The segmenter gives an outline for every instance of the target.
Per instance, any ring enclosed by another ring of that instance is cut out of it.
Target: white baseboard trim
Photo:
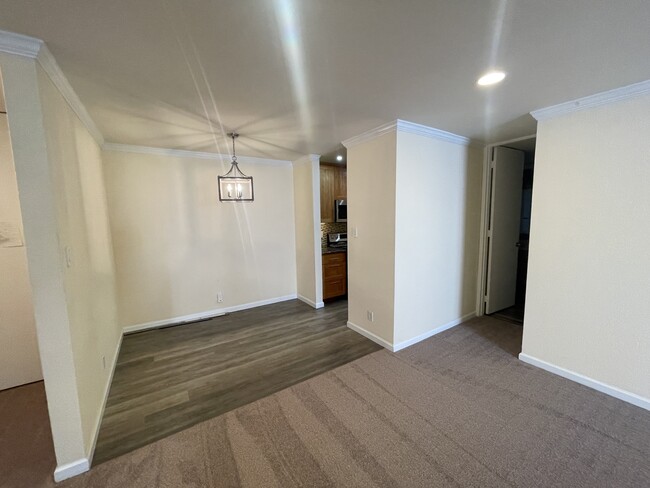
[[[299,294],[298,293],[297,297],[299,300],[307,304],[316,309],[319,309],[324,307],[324,303],[323,301],[319,302],[315,302]]]
[[[222,308],[181,316],[128,326],[123,327],[123,334],[127,334],[173,325],[180,325],[186,323],[213,318],[234,312],[276,303],[290,300],[298,298],[296,294],[293,294],[284,296]]]
[[[222,309],[218,309],[209,311],[173,317],[168,319],[165,319],[127,326],[123,327],[123,334],[126,335],[137,332],[173,325],[178,325],[216,317],[225,315],[227,313]]]
[[[112,358],[112,363],[105,390],[101,410],[96,423],[93,437],[93,441],[88,456],[89,465],[92,465],[92,461],[94,456],[97,441],[102,419],[103,419],[105,410],[117,363],[124,335],[121,334],[118,341],[115,352]]]
[[[650,411],[650,399],[642,397],[638,395],[601,382],[580,374],[552,364],[524,353],[519,353],[519,359],[524,362],[583,385],[642,408]]]
[[[475,317],[477,312],[473,312],[464,316],[410,339],[396,344],[391,343],[371,332],[358,325],[348,321],[346,326],[382,346],[392,352],[396,352],[451,328]]]
[[[385,348],[392,351],[393,347],[391,343],[358,325],[348,321],[347,323],[347,327],[362,335]]]
[[[393,348],[393,352],[396,352],[445,331],[477,316],[475,311],[471,313],[466,315],[417,336],[394,345]]]
[[[57,466],[54,472],[54,478],[55,482],[59,482],[70,478],[86,472],[90,469],[90,462],[87,458],[83,458],[76,461],[59,466]]]

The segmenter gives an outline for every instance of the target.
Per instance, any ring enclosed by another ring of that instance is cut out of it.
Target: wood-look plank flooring
[[[235,313],[202,322],[132,334],[124,338],[101,426],[93,463],[98,464],[233,409],[249,403],[382,348],[346,327],[347,315],[347,300],[336,301],[317,311],[297,300],[293,300]]]

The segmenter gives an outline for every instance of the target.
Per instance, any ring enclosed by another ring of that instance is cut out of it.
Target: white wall
[[[310,155],[293,162],[293,183],[295,214],[297,290],[298,298],[316,308],[321,308],[323,304],[322,291],[322,265],[320,219],[320,180],[319,157],[315,155]]]
[[[650,266],[650,190],[650,96],[646,96],[586,110],[539,122],[538,126],[531,224],[531,233],[523,345],[523,354],[644,398],[647,406],[650,398]]]
[[[348,212],[349,326],[390,349],[398,350],[475,315],[480,223],[482,164],[482,151],[469,146],[465,139],[433,129],[402,121],[397,121],[348,141]],[[367,316],[372,311],[373,321]]]
[[[111,225],[116,264],[120,324],[124,326],[139,325],[270,300],[296,297],[296,267],[292,168],[290,163],[269,161],[256,164],[243,160],[239,162],[245,173],[254,177],[255,201],[238,203],[218,201],[217,175],[227,172],[229,164],[214,160],[166,155],[105,151],[104,156]],[[223,292],[223,303],[217,303],[217,292]]]
[[[57,465],[73,462],[84,457],[85,453],[75,371],[70,334],[70,327],[63,281],[63,272],[57,232],[54,188],[50,176],[35,60],[0,53],[0,58],[10,130],[23,222],[38,339]]]
[[[348,242],[348,321],[353,325],[361,328],[388,344],[392,344],[394,335],[395,255],[395,215],[396,135],[394,131],[348,148],[347,158]],[[374,322],[368,321],[367,311],[374,312]]]
[[[7,118],[7,114],[0,114],[0,304],[0,341],[4,346],[0,358],[0,390],[40,380],[42,375],[37,340],[33,306],[27,266],[27,258],[24,245],[22,220],[18,195],[18,191],[12,153],[10,145]],[[14,234],[16,239],[11,239]]]
[[[57,228],[61,255],[67,255],[68,262],[64,268],[64,280],[80,407],[85,450],[89,455],[101,420],[104,397],[122,333],[118,325],[115,286],[115,273],[100,148],[47,75],[39,66],[38,78],[47,148],[52,179],[56,193]]]
[[[67,108],[58,106],[58,97],[49,90],[35,59],[0,53],[0,67],[2,71],[10,130],[22,216],[38,341],[47,397],[49,414],[58,469],[72,463],[83,468],[90,449],[88,432],[83,432],[89,415],[81,412],[81,404],[89,404],[81,400],[78,385],[77,366],[84,366],[74,356],[73,331],[68,303],[75,300],[65,282],[62,247],[60,237],[64,230],[59,220],[65,217],[58,212],[66,191],[54,175],[62,170],[56,153],[57,143],[50,134],[49,141],[53,146],[47,147],[46,128],[50,131],[60,115],[63,127],[70,121]],[[60,134],[67,142],[75,135],[70,133]],[[53,105],[62,110],[59,114],[50,113]],[[44,109],[45,103],[49,104],[48,115]],[[65,164],[75,164],[76,160],[68,160]],[[76,188],[72,187],[68,191],[75,192]]]
[[[457,322],[476,312],[476,296],[481,199],[482,153],[479,149],[422,135],[397,131],[396,207],[395,214],[395,332],[394,343],[398,345],[411,340],[436,328]]]

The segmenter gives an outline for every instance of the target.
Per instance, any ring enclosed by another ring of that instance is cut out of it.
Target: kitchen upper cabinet
[[[347,175],[346,168],[342,166],[333,165],[322,163],[320,166],[320,198],[321,222],[335,222],[334,207],[334,201],[338,199],[347,199]]]

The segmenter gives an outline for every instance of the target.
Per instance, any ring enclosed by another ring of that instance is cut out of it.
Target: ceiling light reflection
[[[308,101],[308,93],[303,49],[298,22],[296,16],[296,8],[294,0],[275,0],[274,3],[286,63],[289,69],[294,99],[298,109],[300,120],[305,136],[311,140],[311,116]]]

